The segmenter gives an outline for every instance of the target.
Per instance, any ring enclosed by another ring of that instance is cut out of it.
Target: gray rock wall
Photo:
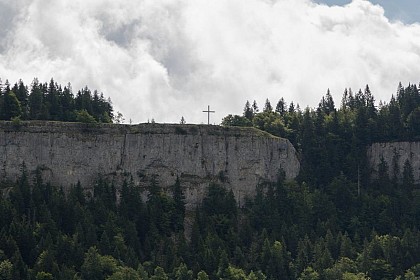
[[[416,184],[420,184],[420,142],[390,142],[388,143],[375,143],[368,148],[368,158],[370,166],[373,170],[374,176],[376,175],[378,170],[378,166],[380,162],[382,157],[387,162],[390,175],[393,171],[394,158],[397,160],[400,172],[400,178],[402,177],[402,173],[405,161],[408,159],[413,169],[413,172]]]
[[[110,125],[90,126],[85,124],[46,122],[24,122],[18,127],[9,122],[1,122],[0,127],[0,155],[1,163],[0,176],[14,180],[20,175],[22,163],[25,162],[28,171],[33,175],[37,167],[41,169],[44,180],[66,187],[80,180],[82,186],[87,187],[100,175],[113,180],[121,181],[132,176],[136,185],[145,189],[153,175],[164,189],[173,185],[178,175],[185,190],[187,206],[192,207],[202,199],[210,182],[218,182],[232,189],[237,199],[241,203],[246,195],[253,195],[257,184],[263,181],[275,181],[281,167],[285,172],[288,179],[298,176],[300,166],[295,149],[288,140],[275,137],[252,128],[228,128],[216,126],[143,124],[131,126],[127,125]]]

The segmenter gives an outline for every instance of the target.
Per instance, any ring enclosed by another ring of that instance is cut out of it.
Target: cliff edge
[[[22,164],[25,163],[27,170],[33,175],[38,168],[46,182],[67,187],[80,181],[83,187],[89,187],[100,175],[113,180],[120,180],[133,177],[135,185],[145,188],[153,176],[164,189],[173,185],[177,177],[180,179],[186,198],[187,207],[192,207],[201,201],[209,184],[216,181],[232,190],[240,204],[246,195],[254,195],[256,184],[266,181],[274,182],[282,168],[288,179],[298,176],[300,166],[295,149],[287,139],[278,138],[253,128],[228,127],[196,125],[145,124],[133,125],[122,125],[108,124],[94,125],[75,123],[45,122],[23,122],[17,125],[10,122],[0,122],[0,141],[1,177],[14,181],[20,176]]]

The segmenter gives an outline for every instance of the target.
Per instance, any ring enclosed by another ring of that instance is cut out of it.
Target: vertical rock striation
[[[83,187],[88,187],[100,176],[119,181],[132,177],[137,186],[146,188],[153,176],[164,189],[170,188],[178,176],[185,191],[187,206],[192,207],[201,201],[209,184],[213,182],[217,182],[233,190],[238,201],[242,202],[246,195],[254,195],[256,184],[266,181],[275,181],[281,169],[285,170],[286,178],[293,178],[298,175],[300,166],[295,149],[288,140],[275,137],[255,129],[197,125],[142,124],[138,125],[102,125],[94,126],[86,124],[47,122],[24,122],[17,126],[9,122],[1,122],[0,127],[0,141],[1,177],[14,180],[20,176],[22,164],[33,174],[37,169],[41,171],[44,180],[56,185],[67,187],[80,181]]]
[[[370,166],[373,172],[373,176],[377,176],[378,168],[382,157],[388,165],[389,174],[391,175],[393,171],[394,162],[396,162],[399,169],[399,175],[401,180],[404,165],[407,159],[409,161],[413,169],[413,173],[416,185],[420,183],[420,142],[389,142],[385,143],[375,143],[371,145],[368,149],[367,154]]]

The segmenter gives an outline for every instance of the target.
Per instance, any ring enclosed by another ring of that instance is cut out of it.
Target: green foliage
[[[286,182],[280,171],[277,183],[259,185],[256,198],[248,199],[246,204],[238,209],[233,193],[215,184],[210,186],[201,206],[192,212],[186,211],[181,181],[177,180],[172,190],[172,196],[165,193],[154,179],[150,184],[148,201],[142,201],[142,194],[131,178],[123,183],[121,188],[99,178],[93,188],[93,195],[85,196],[83,187],[77,183],[66,196],[60,189],[43,182],[40,177],[31,184],[24,164],[21,178],[14,184],[10,185],[7,199],[0,197],[0,260],[0,275],[10,279],[32,278],[38,279],[285,279],[393,279],[398,276],[407,278],[417,276],[420,251],[420,233],[416,227],[418,220],[412,218],[417,209],[414,196],[392,197],[388,194],[377,194],[376,190],[358,197],[355,185],[342,174],[324,189],[311,188],[304,184]],[[190,242],[184,239],[183,216],[194,215]],[[406,213],[396,215],[387,209],[392,205],[398,205],[400,198],[405,200]],[[120,200],[116,198],[117,189],[120,190]],[[373,228],[380,229],[380,233],[370,230]]]
[[[222,125],[231,126],[253,126],[276,136],[288,138],[300,152],[301,158],[301,173],[299,177],[299,182],[306,182],[318,187],[325,186],[329,184],[333,178],[343,174],[353,182],[357,182],[358,177],[362,178],[361,183],[365,186],[369,184],[369,171],[365,152],[366,146],[375,142],[419,140],[420,134],[420,92],[416,85],[410,85],[405,88],[400,84],[396,98],[392,96],[389,104],[383,103],[377,109],[374,98],[368,85],[354,95],[351,90],[345,90],[341,103],[341,107],[337,109],[330,90],[321,99],[317,108],[307,108],[301,112],[299,106],[291,102],[287,111],[285,99],[281,97],[274,112],[269,100],[267,98],[263,111],[259,112],[256,102],[251,106],[248,100],[245,105],[243,116],[229,115],[223,119]]]
[[[256,102],[245,104],[244,116],[232,116],[226,119],[226,125],[252,125],[280,136],[288,137],[298,147],[302,161],[302,172],[297,181],[286,181],[283,171],[279,170],[277,183],[260,182],[256,188],[256,196],[245,198],[245,204],[238,206],[233,191],[216,184],[210,185],[201,204],[186,210],[183,181],[177,179],[172,187],[164,190],[154,177],[149,183],[143,176],[141,186],[135,183],[137,178],[128,178],[121,184],[100,178],[92,185],[83,186],[79,183],[65,191],[42,180],[41,172],[28,172],[22,163],[20,178],[15,183],[0,179],[0,279],[264,279],[417,279],[420,274],[420,192],[414,180],[414,171],[409,160],[402,166],[397,166],[397,153],[390,164],[382,160],[377,169],[377,177],[370,178],[364,147],[373,141],[400,140],[413,140],[416,136],[410,128],[416,127],[419,90],[414,86],[400,87],[397,97],[377,110],[373,105],[373,97],[368,87],[354,95],[351,91],[346,91],[338,110],[329,92],[322,98],[318,108],[301,110],[291,102],[287,108],[285,100],[281,98],[274,112],[269,101],[265,104],[263,112],[259,112]],[[77,120],[76,112],[82,112],[89,121],[104,122],[104,113],[112,112],[101,96],[83,88],[74,99],[68,86],[62,90],[52,82],[45,85],[35,81],[29,90],[21,82],[11,89],[3,89],[0,101],[3,107],[5,93],[13,91],[21,107],[21,119],[54,119]],[[105,105],[104,109],[99,110],[98,104]]]
[[[204,271],[200,271],[197,275],[197,280],[209,280],[209,278],[206,272]]]
[[[85,254],[84,262],[81,267],[81,273],[82,279],[87,279],[91,280],[98,279],[104,279],[109,276],[110,276],[117,271],[117,261],[113,257],[109,256],[103,256],[99,254],[98,250],[94,247],[90,247]]]
[[[95,118],[88,113],[87,110],[83,109],[79,111],[76,111],[76,120],[77,122],[88,123],[96,123],[96,122]]]
[[[176,267],[175,274],[175,279],[178,280],[192,280],[193,278],[193,272],[190,270],[188,268],[185,263],[181,263],[177,269]]]
[[[363,273],[357,273],[357,274],[349,272],[345,272],[342,277],[343,280],[368,280],[372,279],[368,277]]]
[[[226,275],[223,279],[236,280],[248,280],[248,278],[244,271],[242,269],[233,267],[234,266],[230,266],[227,268]]]
[[[13,270],[13,264],[8,260],[4,260],[0,262],[0,280],[12,280]]]
[[[154,275],[149,279],[154,280],[167,280],[169,279],[167,275],[163,269],[164,268],[162,268],[158,266],[157,266],[154,271]]]
[[[135,269],[128,267],[118,267],[116,272],[115,272],[110,276],[105,279],[108,280],[143,280],[139,275]]]
[[[420,106],[419,106],[410,113],[407,118],[407,126],[408,134],[414,139],[420,139]]]
[[[36,275],[35,279],[38,280],[53,280],[54,278],[52,274],[47,272],[45,272],[41,271],[43,272],[38,272]]]
[[[186,208],[185,210],[185,198],[181,185],[179,178],[177,178],[175,183],[173,187],[173,193],[174,209],[171,222],[173,230],[176,232],[181,231],[184,229],[184,221]]]
[[[2,101],[3,105],[2,112],[2,118],[6,120],[9,120],[22,114],[22,111],[20,103],[15,94],[13,91],[9,91],[3,95],[3,99]]]
[[[0,120],[10,120],[18,117],[22,120],[42,120],[65,121],[78,121],[92,123],[92,122],[111,123],[114,117],[112,105],[110,99],[106,100],[103,95],[94,90],[93,94],[90,89],[86,87],[79,91],[74,96],[70,83],[63,88],[52,79],[47,83],[40,83],[38,79],[34,79],[29,89],[21,80],[11,88],[8,84],[0,92]]]
[[[285,126],[282,120],[280,119],[278,114],[274,112],[270,111],[263,111],[265,112],[255,115],[253,119],[253,126],[259,129],[270,133],[276,136],[283,137],[287,137],[288,133],[288,131]]]
[[[316,280],[320,279],[319,273],[314,270],[313,269],[312,267],[308,267],[301,273],[299,278],[297,279],[300,280]]]
[[[21,121],[20,116],[14,116],[16,117],[12,117],[11,120],[13,125],[17,128],[19,128],[21,124]]]
[[[254,115],[254,111],[249,102],[250,101],[246,101],[246,103],[244,109],[243,115],[246,119],[251,120],[252,120],[252,119]]]
[[[244,117],[236,115],[229,115],[225,117],[224,117],[221,124],[224,126],[238,126],[245,127],[252,126],[252,122],[246,117]]]

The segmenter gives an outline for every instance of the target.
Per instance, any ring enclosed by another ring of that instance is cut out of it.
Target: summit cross
[[[215,113],[215,111],[211,111],[210,108],[209,104],[208,106],[208,110],[206,111],[202,111],[208,114],[208,126],[210,123],[210,113]]]

